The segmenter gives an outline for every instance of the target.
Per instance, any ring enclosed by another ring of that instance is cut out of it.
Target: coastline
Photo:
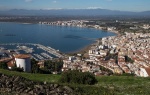
[[[82,54],[84,57],[84,55],[87,56],[86,53],[88,53],[88,52],[91,48],[93,46],[97,44],[98,44],[98,39],[100,42],[102,38],[105,38],[103,37],[101,38],[97,38],[94,42],[83,47],[79,49],[69,52],[68,52],[65,54],[71,55],[78,54]],[[105,30],[92,27],[82,26],[84,27],[80,27],[81,28],[85,28],[94,29],[102,31],[109,32],[116,34],[115,36],[119,35],[119,32],[116,30],[110,30],[112,31],[108,30]],[[66,26],[68,25],[55,25],[54,23],[54,26]],[[69,27],[78,27],[80,26],[67,26]],[[48,25],[49,25],[49,24],[48,23]],[[51,25],[51,24],[50,23],[50,25]]]
[[[101,37],[103,38],[97,38],[94,42],[79,49],[68,53],[66,53],[71,55],[76,54],[82,54],[86,56],[87,56],[86,53],[88,53],[89,50],[94,46],[98,44],[98,41],[102,41],[100,40],[105,37]],[[104,31],[107,32],[111,32],[117,34],[115,36],[119,35],[118,31]],[[98,28],[93,28],[96,29]],[[100,30],[102,29],[97,29]],[[108,37],[109,37],[109,36],[108,35]]]
[[[99,38],[97,39],[92,43],[85,46],[77,50],[67,53],[65,54],[71,55],[80,54],[84,57],[88,57],[88,53],[91,48],[99,43],[98,41],[101,41],[102,38]]]
[[[67,54],[76,54],[74,53],[79,54],[84,54],[88,52],[88,50],[90,50],[92,46],[96,45],[97,43],[98,45],[98,39],[100,41],[103,37],[102,38],[98,38],[90,44],[84,46],[76,50],[66,53]],[[92,27],[88,27],[86,26],[84,27],[79,27],[81,28],[87,28],[91,29],[89,28],[99,30],[107,32],[111,32],[115,34],[116,34],[115,37],[116,35],[120,34],[116,31],[110,31],[96,28]],[[33,23],[29,22],[16,22],[14,23],[27,24],[38,24],[40,23],[35,23],[31,22]],[[71,27],[78,27],[80,26],[68,26]],[[57,26],[63,26],[63,25],[54,25]],[[64,27],[65,26],[67,25],[64,25]]]
[[[89,50],[93,45],[94,44],[97,42],[93,42],[92,44],[89,44],[74,51],[69,52],[66,54],[79,54],[77,53],[83,54],[84,53],[88,51],[86,50]]]
[[[84,54],[88,53],[88,50],[90,50],[92,46],[96,45],[97,43],[98,45],[98,39],[99,41],[103,38],[104,38],[103,36],[102,38],[98,38],[92,43],[81,48],[77,50],[66,53],[67,54],[71,55],[80,54],[84,55]],[[86,28],[99,30],[107,32],[110,32],[116,34],[115,36],[119,35],[119,32],[116,30],[105,30],[98,28],[93,27],[83,26],[81,27],[77,25],[78,26],[72,26],[64,25],[50,24],[46,24],[49,25],[62,26],[75,27]]]
[[[87,51],[90,50],[92,46],[96,45],[97,43],[98,45],[98,39],[99,41],[103,38],[104,38],[103,36],[102,38],[98,38],[91,44],[85,46],[77,50],[71,51],[72,52],[68,52],[65,54],[71,55],[80,54],[84,55],[89,52]],[[48,25],[61,26],[75,27],[86,28],[99,30],[107,32],[110,32],[116,34],[115,36],[120,34],[118,32],[117,30],[105,30],[93,27],[83,26],[82,27],[78,26],[72,26],[64,25],[50,24],[45,24]]]

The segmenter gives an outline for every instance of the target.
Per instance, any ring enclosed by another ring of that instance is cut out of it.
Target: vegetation
[[[61,60],[56,60],[50,61],[52,60],[45,61],[44,66],[44,68],[40,68],[38,64],[37,63],[39,62],[34,59],[31,59],[31,73],[35,73],[46,74],[51,74],[53,72],[60,72],[63,65],[63,61]],[[20,68],[16,66],[16,63],[15,66],[12,67],[11,71],[14,71],[23,72],[23,68]],[[8,69],[8,68],[7,64],[3,62],[4,63],[0,63],[0,69]]]
[[[31,73],[39,73],[39,66],[36,64],[39,62],[34,59],[31,59]]]
[[[44,81],[51,83],[58,83],[59,78],[60,80],[60,75],[46,74],[32,73],[28,73],[22,72],[12,71],[8,70],[0,69],[0,73],[3,73],[7,75],[14,76],[21,76],[30,80],[42,82],[46,82]]]
[[[16,67],[12,67],[12,69],[10,70],[14,71],[23,72],[23,68]]]
[[[60,60],[52,60],[54,61],[50,60],[44,62],[44,68],[40,68],[39,65],[37,65],[38,62],[34,59],[32,59],[31,62],[31,73],[36,73],[47,74],[51,74],[53,72],[60,72],[63,65],[63,62]]]
[[[8,67],[6,63],[2,62],[0,64],[0,69],[8,69]]]
[[[57,60],[51,61],[53,60],[47,60],[49,61],[45,61],[44,64],[44,68],[50,70],[52,72],[60,72],[63,65],[63,61],[61,60]]]
[[[92,85],[96,83],[97,81],[95,77],[92,73],[86,72],[80,72],[76,70],[72,70],[74,71],[67,71],[62,74],[60,80],[60,82],[64,83],[68,83],[83,84],[87,84]]]
[[[125,62],[135,63],[133,62],[135,61],[131,59],[131,58],[126,55],[125,58]]]
[[[96,78],[98,82],[94,85],[89,85],[77,84],[63,83],[59,83],[59,81],[61,77],[61,75],[43,74],[34,74],[21,72],[11,71],[11,72],[8,70],[0,69],[0,73],[2,73],[13,76],[21,76],[34,81],[38,81],[43,82],[45,81],[51,83],[58,83],[64,85],[69,85],[74,91],[74,93],[72,94],[79,95],[128,95],[149,95],[150,93],[150,89],[149,91],[150,85],[150,78],[145,78],[129,76],[100,76],[96,77]]]
[[[10,69],[13,71],[23,72],[24,69],[22,68],[17,67],[16,62],[15,65]]]
[[[100,66],[100,70],[102,70],[104,72],[108,72],[107,76],[108,75],[112,75],[113,73],[114,72],[109,69],[102,66]]]

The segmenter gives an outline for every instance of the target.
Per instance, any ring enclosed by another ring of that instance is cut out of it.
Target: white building
[[[140,68],[140,76],[143,77],[149,77],[150,75],[150,68]]]
[[[23,71],[28,72],[32,71],[31,70],[31,64],[30,55],[24,54],[19,54],[15,56],[15,59],[17,67],[22,68],[23,68]]]

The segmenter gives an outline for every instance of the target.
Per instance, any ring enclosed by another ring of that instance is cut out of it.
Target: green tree
[[[61,69],[63,66],[63,61],[61,60],[52,60],[54,61],[49,60],[47,61],[45,61],[44,64],[44,68],[45,68],[51,71],[52,72],[57,71],[57,72],[61,71]]]
[[[133,60],[129,57],[127,55],[123,56],[125,57],[125,62],[135,63],[134,62],[134,60]]]
[[[34,64],[30,67],[32,67],[31,70],[32,73],[39,73],[39,66],[36,64]]]
[[[10,69],[13,71],[23,72],[23,68],[21,68],[17,67],[16,63],[14,63],[14,66]]]
[[[39,73],[39,66],[36,64],[39,62],[34,59],[31,59],[31,72],[34,73]]]
[[[3,69],[8,69],[8,67],[6,63],[2,62],[0,64],[0,68]]]
[[[97,83],[97,81],[95,77],[92,73],[86,72],[80,72],[76,70],[72,70],[74,71],[67,71],[63,73],[62,74],[61,79],[60,77],[60,82],[64,83],[68,83],[83,84],[87,84],[92,85],[96,83]]]

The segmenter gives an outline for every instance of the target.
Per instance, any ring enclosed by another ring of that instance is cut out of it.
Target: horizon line
[[[49,10],[93,10],[100,9],[105,10],[116,11],[129,12],[143,12],[150,11],[150,10],[136,11],[122,10],[114,10],[101,8],[95,8],[97,7],[93,8],[95,7],[91,7],[87,8],[51,8],[37,9],[15,9],[17,8],[12,9],[0,10],[1,11],[5,11],[18,10],[29,10],[27,11],[38,10],[36,11],[40,10],[44,10],[42,11]]]

